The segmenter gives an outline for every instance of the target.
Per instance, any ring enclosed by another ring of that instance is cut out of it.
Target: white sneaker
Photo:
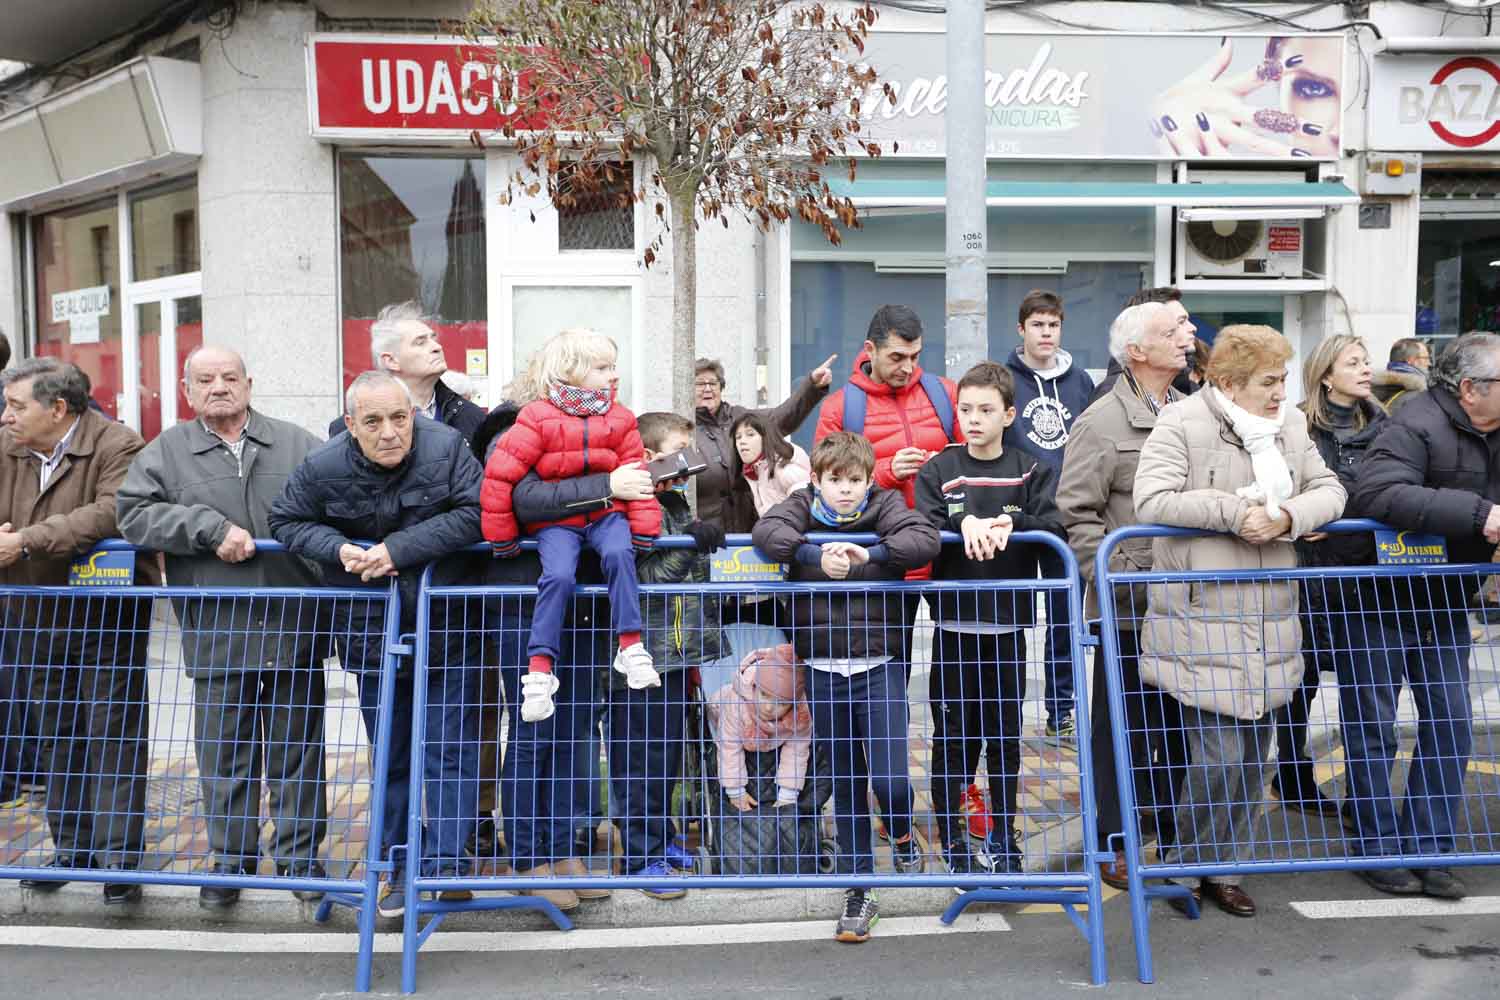
[[[558,679],[552,674],[529,671],[521,679],[523,698],[521,713],[522,720],[526,722],[539,722],[550,718],[554,713],[555,709],[552,696],[560,686]]]
[[[626,676],[627,686],[634,690],[661,686],[660,676],[654,667],[653,660],[641,642],[637,642],[619,651],[613,662],[614,669]]]

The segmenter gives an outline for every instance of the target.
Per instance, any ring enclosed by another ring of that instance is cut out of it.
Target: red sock
[[[622,651],[630,646],[641,642],[641,633],[638,631],[634,632],[624,632],[619,635],[619,647]]]
[[[551,674],[553,667],[553,661],[551,657],[544,655],[532,655],[529,660],[528,672],[546,674]]]

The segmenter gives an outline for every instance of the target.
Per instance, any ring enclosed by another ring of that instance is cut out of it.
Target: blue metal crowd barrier
[[[131,570],[108,566],[108,555],[81,568],[75,587],[0,587],[0,671],[9,671],[9,701],[0,704],[0,765],[46,788],[0,816],[0,878],[28,880],[32,892],[51,892],[66,882],[286,890],[317,903],[320,923],[337,904],[357,911],[357,990],[369,991],[378,879],[393,863],[380,855],[392,713],[398,658],[412,651],[399,643],[400,599],[394,583],[372,590],[215,588],[129,585]],[[326,705],[323,658],[335,650],[345,657],[354,642],[377,664],[372,761],[368,761],[359,716]],[[271,844],[262,844],[268,819],[262,814],[261,780],[269,787]],[[132,553],[131,545],[113,540],[98,547],[108,553]],[[259,553],[286,551],[275,541],[256,540]],[[362,795],[368,802],[368,828],[356,822]],[[172,606],[173,616],[152,621],[160,600]],[[275,863],[278,874],[261,874],[263,852]],[[133,902],[133,893],[119,893],[113,902]],[[341,857],[324,853],[337,841]],[[330,876],[324,864],[345,869]]]
[[[1434,552],[1414,552],[1424,563],[1209,572],[1122,572],[1111,569],[1111,557],[1126,540],[1205,537],[1207,532],[1140,524],[1114,531],[1102,543],[1096,558],[1102,640],[1139,980],[1154,981],[1148,919],[1150,901],[1165,898],[1193,919],[1202,905],[1180,878],[1236,881],[1245,875],[1323,870],[1425,870],[1500,863],[1500,832],[1489,816],[1500,800],[1492,779],[1465,783],[1466,774],[1493,775],[1500,757],[1490,735],[1500,718],[1488,718],[1485,700],[1470,698],[1471,613],[1500,564],[1433,564]],[[1318,768],[1306,751],[1310,705],[1318,693],[1319,669],[1337,676],[1337,722],[1328,696],[1318,700],[1323,726],[1336,732],[1342,751]],[[1415,710],[1417,737],[1408,762],[1398,748],[1403,735],[1396,718],[1404,686]],[[1388,530],[1372,521],[1340,521],[1323,529],[1336,535]],[[1386,551],[1409,558],[1414,540],[1402,533]],[[1273,772],[1281,812],[1264,809]],[[1404,803],[1390,788],[1405,761]],[[1315,786],[1288,789],[1301,770]],[[1158,849],[1148,855],[1146,841],[1154,831]]]
[[[979,738],[995,730],[969,731],[971,709],[978,717],[990,691],[941,690],[945,721],[950,708],[963,719],[938,731],[927,719],[926,700],[897,697],[821,705],[819,697],[809,697],[810,711],[851,734],[806,749],[807,772],[783,818],[754,802],[735,804],[713,779],[725,752],[739,757],[740,744],[727,742],[730,692],[741,652],[721,649],[713,662],[691,662],[710,637],[722,647],[744,633],[714,617],[726,609],[772,632],[749,632],[751,643],[809,639],[811,627],[779,620],[764,626],[770,606],[785,601],[796,615],[852,598],[874,616],[900,611],[906,675],[887,669],[895,684],[909,684],[913,664],[925,659],[930,689],[984,673],[955,673],[967,661],[963,652],[941,663],[913,637],[913,612],[923,597],[934,607],[940,594],[961,593],[968,600],[1035,605],[1039,594],[1062,593],[1072,622],[1084,620],[1076,563],[1065,542],[1045,533],[1016,533],[1010,543],[1043,545],[1059,558],[1067,578],[1011,581],[835,583],[815,585],[783,582],[642,585],[650,643],[654,608],[681,645],[683,662],[658,661],[664,687],[654,697],[630,692],[606,666],[613,649],[609,625],[598,621],[607,590],[599,585],[575,587],[573,635],[602,640],[609,652],[565,652],[555,667],[561,688],[553,718],[539,723],[519,723],[515,682],[526,668],[525,643],[536,588],[528,585],[434,586],[430,567],[422,578],[415,635],[409,638],[416,649],[411,774],[424,775],[426,805],[414,777],[407,838],[413,854],[406,866],[402,991],[415,990],[417,953],[428,937],[454,912],[524,908],[543,911],[559,929],[572,926],[548,895],[576,904],[576,896],[635,888],[667,899],[689,888],[952,888],[961,893],[941,918],[950,923],[966,905],[988,901],[1059,903],[1088,943],[1092,981],[1106,981],[1093,787],[1089,754],[1038,752],[1040,774],[1029,784],[1059,789],[1051,817],[1030,786],[1014,811],[993,801],[977,823],[988,832],[979,850],[991,849],[998,871],[959,873],[873,870],[876,861],[863,847],[838,846],[824,819],[825,794],[838,801],[837,782],[860,779],[849,815],[836,814],[836,828],[860,830],[868,777],[881,807],[885,835],[902,841],[908,815],[923,867],[943,867],[940,830],[938,849],[924,847],[925,817],[885,801],[909,787],[912,757],[923,758],[927,736],[942,742],[945,753],[961,758],[962,774],[946,770],[929,784],[941,784],[949,810],[934,810],[940,829],[946,816],[950,841],[974,850],[972,818],[953,800],[975,779]],[[488,644],[481,652],[486,669],[510,674],[501,702],[510,708],[500,797],[506,853],[479,859],[480,871],[455,846],[476,843],[470,818],[438,814],[471,801],[453,792],[476,765],[468,751],[499,754],[499,733],[475,733],[466,720],[482,708],[472,703],[475,687],[448,675],[457,655],[466,667],[476,654],[473,643]],[[992,790],[1008,800],[1018,796],[1021,698],[995,693],[996,715],[974,723],[1001,727],[1014,742],[998,749],[992,740],[986,766]],[[592,841],[593,809],[609,814],[618,829],[621,871],[611,847],[603,859],[574,857],[571,844],[581,809]],[[1083,628],[1069,628],[1065,657],[1074,680],[1073,709],[1079,734],[1089,733]],[[1004,644],[1025,687],[1026,629],[1011,636],[961,635],[960,639]],[[773,762],[756,755],[761,802],[774,793],[768,772],[779,767],[794,744],[789,739]],[[1076,815],[1069,843],[1060,824],[1068,778],[1077,775]],[[777,823],[773,849],[753,857],[745,844],[760,843],[746,831]],[[829,633],[868,643],[875,627],[830,625]],[[600,742],[609,743],[609,795],[599,796]],[[902,746],[901,773],[880,773],[864,748],[890,761]],[[997,822],[1040,829],[1023,845]],[[691,537],[659,538],[658,547],[691,548]],[[655,868],[630,866],[668,854],[680,860]],[[876,540],[836,534],[808,540],[872,543]],[[934,774],[932,754],[918,761],[919,773]],[[809,681],[833,690],[832,673]],[[473,893],[506,890],[516,895],[473,897]],[[749,545],[749,536],[730,537],[729,546]],[[958,650],[972,650],[957,639],[942,639]],[[622,775],[620,757],[638,761]],[[896,866],[881,847],[878,864]],[[433,733],[433,718],[451,731]]]

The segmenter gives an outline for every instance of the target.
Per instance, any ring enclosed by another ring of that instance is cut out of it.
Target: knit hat
[[[794,651],[790,643],[753,651],[746,658],[740,669],[755,664],[754,685],[769,696],[779,701],[789,702],[805,700]]]

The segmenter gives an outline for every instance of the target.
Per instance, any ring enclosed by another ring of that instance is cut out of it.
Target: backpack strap
[[[955,413],[940,376],[925,371],[920,380],[920,384],[942,425],[945,435],[951,443],[954,439]],[[867,393],[851,381],[843,389],[843,414],[842,429],[863,436],[867,409]]]
[[[924,372],[921,378],[920,383],[941,423],[949,443],[954,441],[955,412],[940,377],[934,373]]]
[[[842,430],[863,436],[867,409],[867,393],[860,387],[850,380],[843,388],[843,407]]]

